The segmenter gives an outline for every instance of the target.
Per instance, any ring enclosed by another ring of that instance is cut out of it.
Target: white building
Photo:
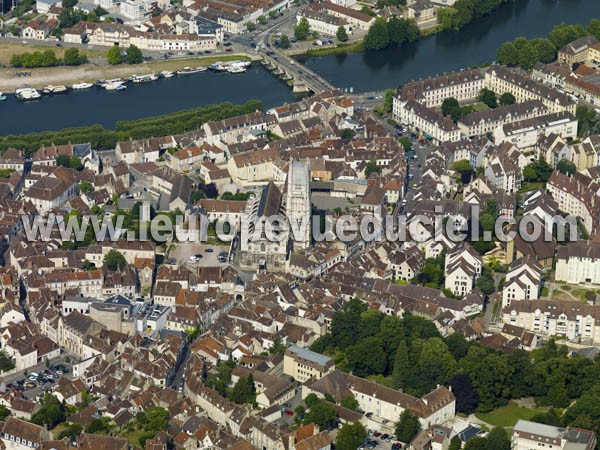
[[[523,420],[519,420],[512,431],[511,441],[513,450],[540,450],[540,448],[547,448],[555,450],[565,450],[569,449],[588,450],[594,449],[596,445],[596,436],[594,432],[586,430],[573,428],[562,428]]]

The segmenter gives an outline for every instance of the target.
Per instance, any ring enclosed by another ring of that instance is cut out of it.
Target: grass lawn
[[[485,422],[493,426],[510,427],[514,426],[519,419],[528,420],[536,414],[542,412],[541,410],[531,409],[523,407],[519,407],[516,403],[511,402],[507,405],[496,409],[488,413],[476,413],[476,417]]]
[[[517,191],[519,193],[531,191],[540,188],[544,186],[544,182],[523,182],[521,187],[522,188]]]
[[[24,79],[15,76],[19,69],[11,68],[0,69],[0,91],[11,92],[25,84],[31,87],[41,88],[49,84],[63,84],[68,85],[84,81],[93,82],[100,79],[108,79],[126,77],[136,74],[157,73],[164,70],[173,71],[188,66],[207,66],[219,61],[248,60],[248,56],[218,54],[213,56],[182,58],[152,61],[143,64],[131,65],[126,64],[97,66],[93,64],[87,64],[80,66],[59,66],[46,68],[24,69],[33,75]]]
[[[138,448],[143,448],[143,446],[141,445],[139,440],[144,436],[145,432],[141,430],[133,430],[135,431],[121,433],[120,437],[127,439],[128,443],[132,446]]]
[[[568,300],[573,300],[572,296],[565,292],[557,289],[553,291],[552,295],[552,299],[557,300],[565,300],[570,301]]]
[[[543,297],[547,297],[549,293],[549,291],[547,287],[543,287],[541,291],[541,295],[539,296]]]
[[[58,58],[62,58],[65,50],[67,47],[60,47],[44,45],[27,44],[7,42],[0,43],[0,64],[9,64],[10,59],[13,54],[24,53],[29,53],[37,51],[42,52],[49,49],[53,51]],[[105,56],[107,52],[107,49],[95,49],[87,50],[89,49],[81,50],[80,48],[80,53],[87,55],[90,59],[94,57]]]

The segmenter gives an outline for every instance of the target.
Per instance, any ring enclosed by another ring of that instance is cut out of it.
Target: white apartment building
[[[541,83],[502,66],[494,65],[489,68],[485,74],[485,87],[499,94],[509,92],[516,98],[516,103],[520,103],[530,100],[539,100],[544,104],[550,113],[567,112],[575,115],[576,103],[569,96]]]
[[[502,125],[496,128],[493,133],[494,141],[497,145],[504,142],[509,142],[513,144],[521,150],[530,150],[535,149],[540,138],[554,133],[560,136],[564,139],[576,139],[578,122],[577,118],[570,112],[564,111],[549,114]]]
[[[545,448],[556,450],[565,450],[569,449],[586,450],[593,450],[596,445],[596,437],[594,432],[586,430],[573,428],[562,428],[523,420],[519,420],[512,431],[511,442],[513,450],[539,450]]]
[[[597,230],[600,220],[600,185],[590,178],[580,173],[576,173],[571,176],[566,175],[556,170],[547,181],[547,189],[561,212],[580,219],[588,232],[592,234]]]
[[[600,306],[586,304],[578,301],[530,300],[521,300],[523,301],[512,302],[510,306],[503,308],[503,322],[509,324],[518,326],[545,338],[555,336],[567,339],[574,342],[584,342],[588,344],[600,344],[600,326],[598,321],[600,317]]]
[[[324,355],[311,351],[306,348],[299,347],[294,345],[288,348],[284,355],[283,373],[293,378],[298,382],[303,383],[310,379],[319,379],[326,375],[335,369],[335,364],[332,359]]]
[[[565,282],[573,284],[600,284],[600,244],[595,242],[589,242],[580,241],[573,242],[566,246],[559,246],[557,253],[555,277],[557,282]]]

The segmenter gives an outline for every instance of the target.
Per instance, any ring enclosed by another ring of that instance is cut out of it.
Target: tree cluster
[[[42,52],[38,51],[27,53],[13,54],[10,59],[10,64],[16,68],[26,68],[49,67],[56,66],[61,64],[61,60],[57,58],[55,52],[49,49]]]
[[[421,35],[420,29],[413,19],[404,19],[393,16],[387,21],[382,17],[378,17],[370,27],[364,39],[364,46],[366,50],[373,51],[382,50],[389,47],[395,47],[407,43],[416,41]]]
[[[582,24],[574,25],[569,25],[564,23],[554,26],[552,30],[546,38],[536,38],[529,40],[523,37],[519,37],[512,41],[505,42],[497,49],[496,56],[496,61],[500,64],[511,66],[519,66],[526,70],[530,69],[536,62],[549,63],[555,60],[557,51],[569,43],[590,33],[600,39],[600,20],[596,19],[592,19],[586,28]]]
[[[368,310],[366,304],[355,298],[347,303],[343,309],[334,314],[330,333],[318,339],[310,348],[314,351],[335,356],[336,366],[341,370],[350,371],[358,376],[382,375],[381,382],[412,395],[421,396],[439,385],[451,385],[457,400],[457,412],[468,414],[477,411],[485,412],[506,404],[510,400],[530,396],[535,397],[537,403],[558,408],[568,407],[573,400],[578,401],[569,407],[561,420],[563,426],[579,426],[600,432],[600,382],[600,360],[593,361],[579,355],[567,357],[567,349],[550,340],[546,346],[529,353],[519,349],[509,354],[496,351],[468,341],[461,334],[454,334],[442,339],[432,322],[408,313],[402,318],[384,315],[378,311]]]
[[[477,18],[490,14],[503,3],[507,3],[513,0],[457,0],[452,7],[443,8],[438,11],[438,22],[443,30],[459,30]]]
[[[58,145],[79,142],[90,142],[94,149],[105,149],[114,148],[117,142],[131,139],[140,139],[152,137],[179,134],[198,129],[206,122],[213,120],[221,120],[232,117],[263,110],[263,103],[259,100],[250,100],[240,105],[235,105],[229,102],[224,102],[176,112],[164,115],[128,121],[117,121],[115,130],[108,130],[100,125],[96,125],[64,129],[55,131],[47,131],[16,135],[9,135],[0,137],[0,152],[10,148],[23,149],[29,157],[42,146]]]
[[[523,177],[526,181],[541,182],[546,182],[550,177],[552,175],[553,169],[544,159],[539,159],[532,162],[523,168]]]
[[[306,17],[302,17],[297,24],[294,29],[294,36],[299,40],[305,40],[309,37],[310,31],[310,29],[308,21]]]

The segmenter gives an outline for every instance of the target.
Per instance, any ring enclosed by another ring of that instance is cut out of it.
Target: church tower
[[[287,179],[286,206],[286,215],[290,228],[290,237],[294,251],[309,248],[311,241],[311,211],[310,188],[310,170],[308,164],[296,161],[292,161],[289,167]]]

